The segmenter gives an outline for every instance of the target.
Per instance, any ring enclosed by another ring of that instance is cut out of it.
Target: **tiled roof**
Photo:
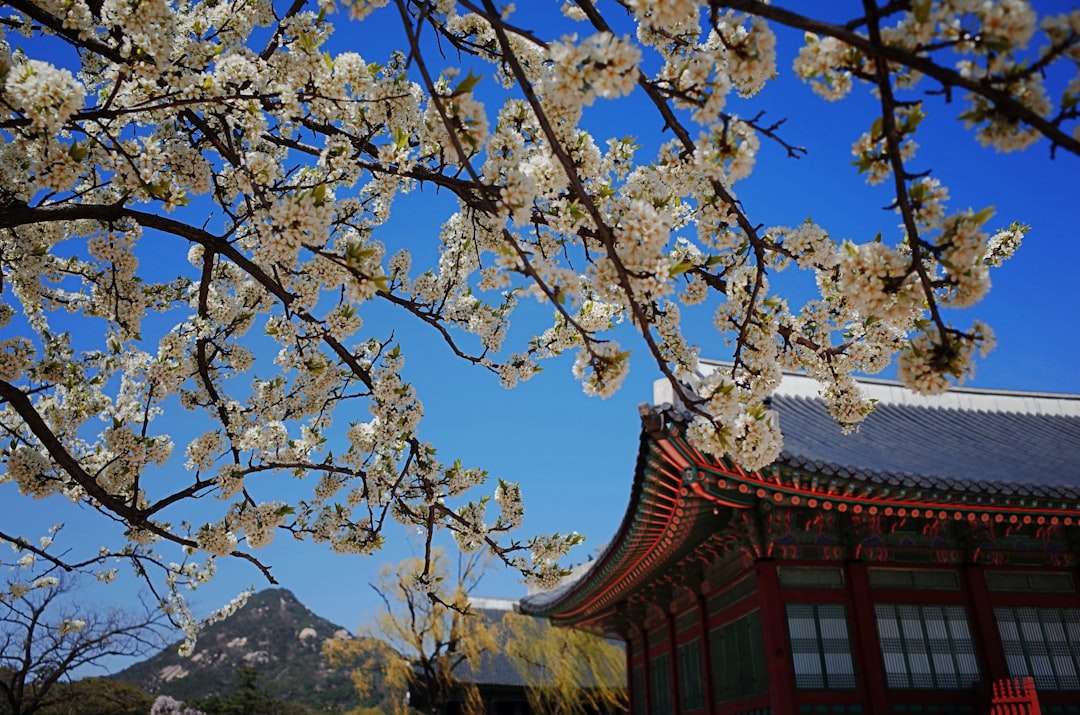
[[[784,447],[780,463],[829,476],[898,484],[916,479],[921,487],[1080,499],[1080,395],[958,388],[933,396],[917,395],[896,382],[876,379],[859,379],[860,390],[877,404],[874,412],[851,434],[846,436],[827,412],[819,393],[820,385],[808,376],[787,373],[771,399],[771,407],[779,413]],[[673,392],[665,379],[654,383],[654,403],[659,411],[670,409]],[[690,380],[691,389],[709,372],[731,368],[726,363],[702,361],[698,375]]]
[[[480,667],[475,669],[466,661],[459,663],[453,670],[455,680],[464,683],[474,683],[478,685],[525,687],[526,683],[508,657],[502,653],[485,653],[480,656]]]
[[[826,411],[822,399],[797,396],[776,395],[771,406],[778,412],[785,445],[781,460],[788,465],[827,475],[887,482],[952,489],[1025,493],[1076,499],[1080,497],[1080,416],[1010,412],[974,411],[907,404],[880,404],[853,434],[844,435]]]

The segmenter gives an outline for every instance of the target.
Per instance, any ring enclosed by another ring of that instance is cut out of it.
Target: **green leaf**
[[[905,133],[911,133],[915,131],[926,115],[925,113],[921,111],[921,102],[917,107],[913,108],[906,116],[903,123],[902,130]]]
[[[87,156],[89,152],[88,147],[76,141],[68,148],[68,154],[71,159],[77,162],[82,162]]]
[[[452,96],[454,96],[471,92],[477,85],[484,75],[474,75],[471,69],[470,69],[466,77],[459,82],[452,92]]]
[[[168,180],[164,180],[151,184],[145,184],[144,189],[151,197],[159,199],[165,199],[168,197],[169,193],[170,184]]]
[[[688,261],[680,261],[669,268],[669,276],[673,277],[687,272],[693,268],[694,264]]]
[[[972,219],[976,224],[980,226],[990,219],[994,215],[995,211],[994,206],[988,206],[975,214]]]

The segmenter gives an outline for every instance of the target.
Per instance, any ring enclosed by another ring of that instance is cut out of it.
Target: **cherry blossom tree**
[[[702,450],[755,469],[772,461],[782,444],[767,400],[783,369],[801,369],[818,379],[833,417],[850,428],[872,409],[851,377],[896,364],[910,389],[932,394],[964,380],[995,340],[988,324],[953,325],[951,308],[975,305],[989,288],[988,273],[1018,248],[1025,226],[990,227],[990,210],[957,209],[915,142],[923,117],[952,101],[977,141],[1004,153],[1042,142],[1059,161],[1080,155],[1080,10],[1040,18],[1025,0],[867,0],[821,17],[762,0],[570,0],[518,8],[490,0],[64,0],[6,0],[0,56],[0,420],[4,477],[28,498],[70,499],[117,523],[123,545],[50,557],[58,567],[100,571],[115,556],[132,564],[176,620],[194,629],[180,590],[211,578],[218,557],[247,560],[273,579],[257,550],[282,530],[342,553],[374,553],[382,544],[387,523],[401,522],[431,539],[445,529],[468,551],[483,550],[548,584],[576,534],[516,538],[522,512],[519,486],[505,481],[484,493],[485,472],[440,455],[423,433],[423,402],[411,383],[393,326],[411,320],[430,330],[432,343],[510,387],[537,374],[544,360],[569,353],[585,391],[604,397],[618,389],[630,365],[616,324],[635,328],[640,352],[668,380],[693,416],[692,439]],[[876,103],[854,145],[857,171],[892,190],[887,234],[876,241],[839,240],[813,221],[781,227],[738,201],[735,186],[749,180],[763,142],[800,157],[779,121],[753,109],[775,75],[791,71],[831,102],[868,86]],[[392,210],[418,191],[453,197],[456,206],[423,250],[386,228]],[[698,357],[681,322],[684,307],[710,307],[716,331],[731,341],[731,366],[688,388]],[[591,105],[623,102],[647,109],[639,124],[663,139],[647,156],[633,138],[610,137],[585,119]],[[507,344],[509,324],[520,305],[539,302],[552,317],[521,344]],[[777,275],[785,271],[811,276],[819,295],[802,305],[789,304]],[[364,41],[343,45],[330,39],[335,28],[353,38],[396,36],[399,50],[384,56],[363,56]],[[804,35],[794,66],[777,66],[776,42]],[[302,478],[307,496],[283,500],[276,475]],[[203,509],[217,512],[191,523],[182,507],[199,498]],[[0,527],[0,537],[32,554],[33,541]],[[176,444],[179,423],[200,425]]]

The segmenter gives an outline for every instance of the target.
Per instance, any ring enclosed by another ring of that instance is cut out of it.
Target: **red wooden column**
[[[780,593],[775,561],[769,560],[759,560],[755,565],[757,581],[757,593],[760,610],[772,715],[795,715],[795,685],[787,632],[787,621]]]
[[[993,611],[982,567],[976,564],[967,563],[962,567],[962,576],[968,601],[967,608],[973,619],[974,636],[977,643],[982,645],[979,649],[980,665],[986,670],[981,674],[984,681],[995,681],[1007,679],[1009,675],[1007,663]]]
[[[846,564],[848,591],[852,609],[852,618],[854,630],[854,642],[871,715],[884,715],[892,712],[886,697],[887,680],[885,674],[875,613],[873,607],[867,565],[862,562],[853,561]]]
[[[634,713],[634,707],[635,697],[639,697],[642,695],[635,692],[635,685],[633,675],[634,664],[633,659],[634,654],[633,641],[633,631],[628,629],[626,638],[624,642],[626,665],[626,678],[628,699],[627,704],[629,713]]]

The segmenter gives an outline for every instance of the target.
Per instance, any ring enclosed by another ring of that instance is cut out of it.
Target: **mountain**
[[[241,609],[225,620],[209,626],[201,633],[194,654],[187,658],[177,653],[179,642],[148,659],[116,674],[115,679],[132,684],[153,695],[168,695],[182,701],[229,695],[236,686],[240,669],[245,666],[255,668],[259,674],[255,685],[259,691],[272,698],[302,704],[317,711],[339,711],[359,706],[348,672],[331,669],[321,649],[324,641],[337,636],[348,636],[345,629],[314,614],[286,589],[268,589],[253,595]]]

